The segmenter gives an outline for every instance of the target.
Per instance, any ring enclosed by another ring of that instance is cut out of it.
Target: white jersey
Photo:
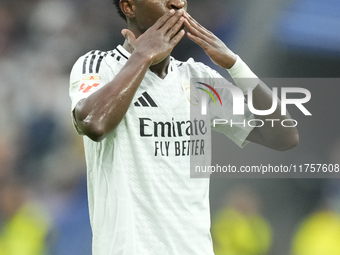
[[[195,118],[190,115],[190,109],[196,102],[186,91],[191,78],[210,78],[213,85],[213,78],[222,78],[219,74],[208,67],[191,59],[186,62],[180,62],[171,58],[167,75],[163,80],[148,70],[134,97],[126,114],[116,129],[100,142],[94,142],[84,135],[84,142],[87,167],[90,218],[93,232],[93,255],[213,255],[210,231],[209,186],[209,178],[190,178],[190,160],[196,158],[203,164],[209,165],[211,158],[211,119],[217,116],[229,119],[232,115],[231,96],[225,91],[220,92],[221,97],[225,102],[222,110]],[[102,87],[114,78],[125,64],[130,55],[121,45],[109,52],[93,51],[81,57],[74,66],[71,74],[70,89],[73,110],[77,103]],[[251,128],[241,126],[231,128],[227,126],[222,131],[238,145],[243,147]]]

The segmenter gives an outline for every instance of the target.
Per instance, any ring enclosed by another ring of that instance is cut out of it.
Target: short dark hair
[[[126,17],[122,11],[120,7],[120,0],[114,0],[113,2],[117,9],[117,11],[120,17],[122,17],[125,21],[126,19]]]

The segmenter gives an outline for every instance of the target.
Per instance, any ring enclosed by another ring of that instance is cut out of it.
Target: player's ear
[[[120,0],[120,7],[122,11],[126,17],[126,18],[131,19],[135,17],[135,10],[134,1],[132,0]]]

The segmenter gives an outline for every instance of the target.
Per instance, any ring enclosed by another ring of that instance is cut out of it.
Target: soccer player
[[[93,255],[111,255],[116,254],[137,255],[177,255],[213,255],[210,231],[209,192],[209,178],[190,178],[190,159],[194,158],[207,165],[210,160],[210,150],[211,120],[217,117],[226,119],[232,117],[232,102],[230,92],[226,89],[218,92],[224,105],[204,115],[191,118],[190,109],[199,103],[199,94],[189,86],[191,78],[209,79],[209,85],[214,86],[216,81],[222,78],[218,73],[203,64],[190,59],[183,63],[170,56],[173,49],[185,35],[200,46],[215,64],[228,70],[233,78],[254,78],[255,82],[237,84],[245,92],[251,87],[255,109],[270,109],[272,102],[272,91],[262,83],[243,61],[220,40],[191,17],[187,12],[187,2],[179,0],[114,0],[119,12],[127,21],[127,29],[122,29],[122,35],[126,38],[123,44],[108,52],[92,51],[79,58],[72,69],[70,83],[73,122],[78,133],[84,135],[84,142],[87,167],[90,217],[93,234]],[[298,134],[295,127],[287,128],[269,123],[257,128],[239,125],[233,126],[223,125],[217,129],[242,147],[250,141],[278,150],[284,150],[294,147],[298,142]],[[279,103],[276,111],[268,116],[256,116],[257,120],[263,118],[283,120],[290,119],[289,115],[281,117]],[[247,109],[243,119],[254,117]],[[184,27],[189,31],[185,34]]]

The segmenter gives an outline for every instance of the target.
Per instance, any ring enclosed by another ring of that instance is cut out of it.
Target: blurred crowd
[[[22,0],[0,1],[0,166],[0,255],[52,254],[91,254],[91,235],[87,209],[86,176],[81,138],[76,136],[70,121],[70,101],[68,97],[68,83],[70,70],[76,59],[94,46],[105,47],[104,43],[110,43],[109,32],[117,19],[114,7],[111,3],[103,4],[97,1]]]
[[[110,0],[0,0],[0,255],[81,255],[91,254],[91,231],[88,215],[86,185],[86,171],[81,138],[74,132],[71,122],[68,89],[69,74],[72,66],[78,57],[92,49],[110,50],[121,42],[120,29],[124,26],[124,22],[116,13],[116,9]],[[216,254],[243,255],[258,255],[271,254],[274,241],[280,234],[269,216],[261,210],[265,200],[258,191],[242,187],[227,191],[225,199],[213,213],[212,231]],[[301,218],[286,243],[291,243],[291,255],[340,255],[340,199],[339,182],[327,182],[321,189],[323,193],[314,209],[314,213]],[[235,31],[230,27],[238,22],[238,15],[223,16],[232,9],[240,11],[232,1],[214,0],[213,16],[218,20],[227,21],[224,26],[216,22],[215,32],[224,35],[227,40]],[[196,13],[202,23],[212,28],[213,22],[208,15],[198,15],[211,6],[208,2],[204,0],[189,2],[190,10]],[[194,54],[190,43],[184,40],[182,50],[188,54]],[[340,158],[338,145],[333,151],[334,163]],[[243,0],[239,4],[246,5]]]

